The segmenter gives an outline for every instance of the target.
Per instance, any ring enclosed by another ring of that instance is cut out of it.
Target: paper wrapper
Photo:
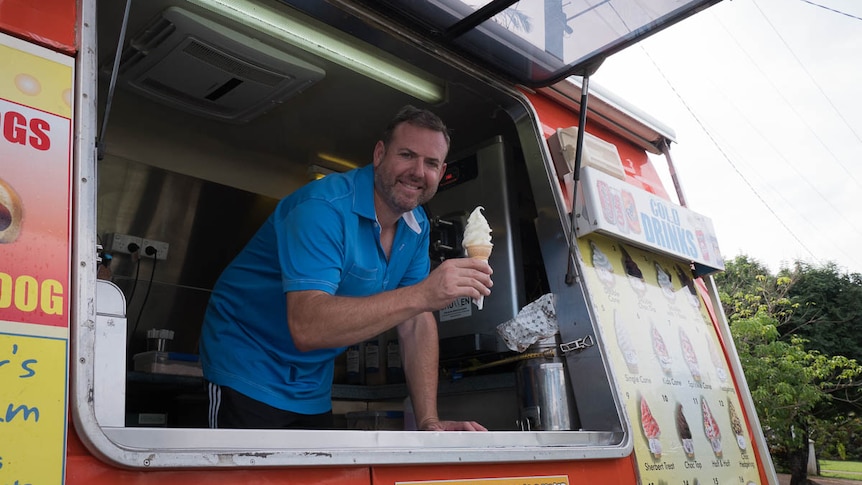
[[[553,294],[548,293],[523,308],[515,318],[497,326],[497,331],[511,351],[523,352],[534,343],[556,335],[559,329],[556,317]]]
[[[478,259],[487,262],[493,249],[493,244],[486,245],[475,245],[466,247],[466,249],[468,256],[473,259]],[[484,296],[479,296],[481,298],[472,300],[479,310],[483,309]]]

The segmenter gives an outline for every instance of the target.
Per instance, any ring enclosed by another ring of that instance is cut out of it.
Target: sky
[[[835,263],[843,273],[862,273],[862,0],[725,0],[608,58],[589,80],[650,115],[674,131],[677,142],[671,145],[671,156],[689,209],[711,218],[725,259],[744,254],[761,262],[774,272],[799,260],[816,265]],[[653,159],[660,172],[667,172],[664,156]],[[673,186],[666,177],[666,188],[673,193]]]

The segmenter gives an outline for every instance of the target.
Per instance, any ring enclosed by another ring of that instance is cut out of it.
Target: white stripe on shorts
[[[209,381],[208,385],[209,407],[209,413],[208,418],[209,426],[212,430],[218,428],[218,413],[221,401],[221,387]]]

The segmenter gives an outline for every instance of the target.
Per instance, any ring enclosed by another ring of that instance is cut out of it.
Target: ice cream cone
[[[479,259],[487,262],[489,258],[493,248],[493,244],[488,244],[486,245],[474,245],[466,247],[466,250],[469,257],[475,259]]]
[[[469,258],[481,260],[487,262],[491,253],[493,248],[493,244],[489,244],[485,245],[475,245],[467,246],[466,250]],[[474,298],[473,302],[479,310],[483,310],[484,296],[480,296],[479,300]]]
[[[491,242],[491,229],[486,219],[482,214],[483,207],[478,205],[469,216],[465,227],[462,245],[466,250],[469,257],[473,259],[478,259],[487,262],[492,251],[493,245]],[[484,298],[473,299],[479,310],[482,310]]]

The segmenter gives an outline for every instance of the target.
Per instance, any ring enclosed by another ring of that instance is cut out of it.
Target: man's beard
[[[405,201],[403,196],[400,196],[396,188],[399,180],[393,179],[391,184],[378,172],[375,171],[375,186],[380,192],[387,204],[396,211],[402,213],[410,212],[418,206],[426,203],[436,194],[436,188],[425,187],[417,200],[410,199],[409,201]]]

